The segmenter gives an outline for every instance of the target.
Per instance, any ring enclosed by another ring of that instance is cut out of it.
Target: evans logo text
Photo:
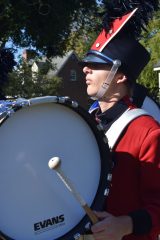
[[[37,232],[42,232],[47,230],[48,227],[48,230],[54,228],[58,226],[56,225],[62,225],[63,222],[64,224],[64,216],[63,214],[61,215],[47,219],[40,222],[35,223],[34,226],[34,230],[37,234]]]

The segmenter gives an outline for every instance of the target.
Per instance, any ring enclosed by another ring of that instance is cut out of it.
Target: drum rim
[[[109,161],[109,166],[107,165],[106,156],[110,156],[110,151],[108,145],[104,140],[106,137],[103,131],[104,130],[97,127],[98,125],[91,115],[80,106],[74,110],[81,115],[88,124],[88,125],[92,130],[96,139],[99,148],[101,159],[101,172],[107,169],[107,171],[106,175],[104,174],[100,174],[100,180],[98,186],[98,190],[93,201],[91,205],[91,209],[96,210],[103,210],[104,205],[106,198],[105,194],[104,196],[104,192],[107,188],[109,191],[110,182],[111,181],[107,180],[107,175],[112,173],[112,168],[111,155]],[[86,234],[86,230],[81,230],[83,224],[83,229],[85,229],[85,225],[89,223],[91,224],[91,222],[88,216],[86,214],[82,219],[74,228],[64,235],[57,239],[58,240],[75,240],[74,236],[75,234],[75,229],[81,229],[77,234],[79,233],[82,234]],[[67,103],[63,104],[66,105],[71,108],[71,105]],[[87,232],[90,233],[90,232],[91,231]]]

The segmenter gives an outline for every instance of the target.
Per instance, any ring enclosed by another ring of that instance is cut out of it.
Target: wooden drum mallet
[[[92,223],[94,224],[98,222],[98,219],[94,213],[82,197],[77,191],[73,185],[73,184],[69,178],[65,175],[61,168],[61,159],[58,157],[54,157],[50,159],[48,163],[49,168],[56,171],[57,174],[67,188],[72,194],[79,203],[89,217]]]

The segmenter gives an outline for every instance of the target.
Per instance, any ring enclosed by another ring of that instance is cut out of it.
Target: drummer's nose
[[[92,69],[88,66],[86,66],[83,68],[83,72],[86,74],[91,73]]]

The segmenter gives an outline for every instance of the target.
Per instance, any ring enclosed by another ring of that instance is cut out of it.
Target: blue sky
[[[18,61],[19,60],[19,56],[21,56],[23,51],[25,48],[21,48],[16,46],[12,43],[13,42],[9,40],[6,44],[5,47],[7,48],[11,48],[16,49],[16,51],[14,55],[15,56],[15,60]]]

